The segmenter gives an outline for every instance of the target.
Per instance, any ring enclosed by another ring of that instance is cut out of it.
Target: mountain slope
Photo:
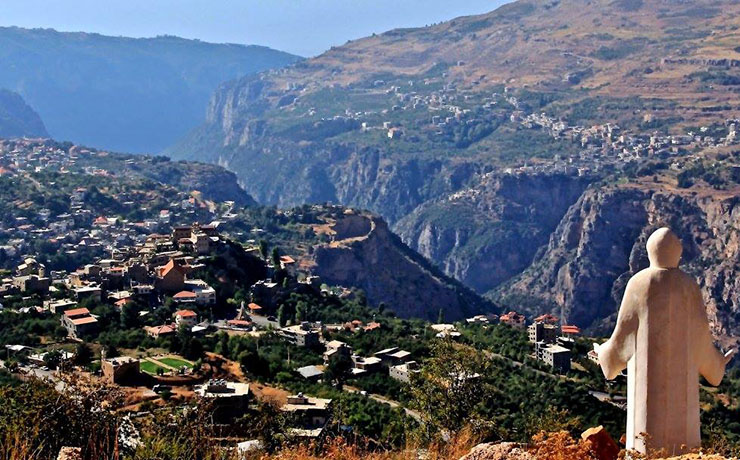
[[[315,247],[311,255],[311,272],[321,277],[322,282],[361,289],[365,292],[369,301],[376,306],[382,303],[401,317],[413,317],[436,321],[441,311],[446,321],[460,320],[478,313],[494,310],[494,305],[484,300],[456,281],[445,276],[425,259],[402,243],[398,237],[389,230],[387,224],[377,216],[349,211],[328,226],[321,226],[317,229],[331,235],[332,242]]]
[[[25,137],[44,137],[48,136],[45,126],[38,114],[29,106],[26,103],[21,96],[16,93],[6,90],[0,89],[0,138]]]
[[[702,177],[698,190],[731,190],[738,182],[715,177],[736,170],[737,109],[740,105],[740,3],[728,0],[578,0],[546,1],[518,0],[485,15],[459,18],[426,28],[396,30],[355,41],[285,69],[245,77],[223,84],[210,100],[206,122],[169,150],[174,158],[209,160],[233,171],[257,201],[283,206],[328,201],[371,210],[383,216],[408,244],[481,293],[490,290],[505,306],[515,309],[527,306],[530,312],[561,308],[571,322],[596,328],[617,309],[611,291],[625,273],[630,251],[620,250],[654,227],[652,220],[634,217],[640,210],[620,201],[611,204],[628,214],[623,222],[616,211],[609,228],[619,240],[573,249],[560,259],[551,238],[589,192],[582,189],[593,179],[593,188],[638,178],[670,184],[663,193],[683,196],[693,174]],[[506,194],[489,178],[508,175],[584,177],[583,183],[566,187],[567,182],[506,184],[516,193]],[[704,293],[728,313],[717,320],[731,330],[740,329],[731,319],[733,310],[715,299],[735,297],[740,290],[732,286],[720,294],[713,283],[705,283]],[[701,263],[722,265],[721,253],[736,258],[737,250],[726,241],[717,241],[717,250],[702,250]],[[561,267],[575,256],[584,262],[571,268],[580,284],[556,283]],[[684,209],[676,225],[688,225],[702,213],[698,207]],[[692,237],[703,232],[697,225],[678,232]],[[608,254],[615,265],[599,271],[599,262]],[[665,209],[664,218],[677,209]],[[588,212],[599,212],[595,204]]]
[[[296,56],[263,47],[208,43],[171,37],[136,39],[81,33],[62,33],[47,29],[24,29],[12,27],[0,29],[0,86],[19,92],[40,113],[53,137],[120,151],[143,152],[157,152],[203,121],[203,110],[211,93],[221,82],[243,75],[297,62]]]

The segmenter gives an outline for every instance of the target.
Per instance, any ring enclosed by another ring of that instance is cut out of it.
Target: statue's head
[[[679,262],[682,252],[682,244],[676,234],[667,227],[663,227],[655,231],[649,238],[646,246],[651,267],[662,268],[674,268],[678,267]]]

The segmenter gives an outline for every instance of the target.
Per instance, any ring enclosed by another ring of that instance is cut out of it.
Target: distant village
[[[344,113],[322,118],[322,120],[351,120],[358,123],[363,133],[383,132],[390,140],[404,139],[410,142],[420,142],[419,133],[424,133],[431,139],[451,138],[454,132],[463,127],[469,131],[478,126],[482,129],[508,121],[525,130],[538,130],[556,140],[576,144],[579,154],[505,169],[504,173],[549,173],[557,171],[570,174],[587,175],[608,168],[620,169],[628,164],[653,159],[684,159],[671,164],[672,169],[681,170],[683,160],[690,159],[694,150],[736,145],[740,142],[737,132],[740,127],[740,119],[727,119],[723,126],[703,126],[681,135],[663,135],[656,131],[634,133],[623,129],[618,124],[607,122],[591,126],[569,124],[567,120],[544,113],[537,113],[515,95],[516,91],[507,87],[503,91],[484,94],[471,90],[465,90],[438,78],[426,78],[421,81],[410,80],[402,84],[391,84],[383,80],[374,81],[371,88],[355,88],[358,92],[368,95],[392,95],[396,103],[385,109],[358,112],[347,109]],[[654,121],[654,115],[646,111],[643,115],[643,123],[649,124]],[[284,90],[288,93],[302,90],[297,85],[290,85]],[[303,115],[311,118],[317,114],[317,108],[311,108]],[[413,112],[409,121],[404,121],[403,112]],[[280,110],[293,110],[293,105],[286,105]],[[421,114],[428,111],[428,118]],[[465,66],[462,61],[457,66]]]

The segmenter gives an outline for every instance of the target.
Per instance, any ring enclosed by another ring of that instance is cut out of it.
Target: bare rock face
[[[519,444],[510,442],[502,443],[488,443],[477,445],[467,454],[459,460],[535,460],[535,457],[522,448]]]
[[[547,244],[549,237],[571,205],[576,202],[593,178],[558,173],[544,174],[488,174],[475,186],[423,205],[397,223],[394,228],[407,244],[443,268],[445,272],[482,293],[489,291],[518,274],[531,264],[538,249]]]
[[[425,259],[404,245],[398,237],[389,230],[387,224],[379,217],[367,214],[346,216],[334,224],[334,241],[316,248],[313,253],[314,271],[325,283],[358,288],[364,290],[370,303],[377,305],[382,302],[401,317],[413,317],[436,320],[441,309],[447,322],[463,318],[474,313],[491,309],[493,305],[475,294],[458,282],[446,276]]]
[[[569,210],[552,235],[546,249],[534,259],[534,263],[512,282],[498,290],[496,296],[501,302],[535,313],[550,311],[563,314],[568,322],[598,330],[607,330],[613,322],[627,281],[634,273],[648,266],[645,242],[652,231],[663,226],[673,227],[684,245],[682,267],[700,283],[714,332],[720,336],[737,330],[740,326],[736,313],[740,311],[740,278],[740,209],[737,205],[740,201],[735,193],[711,191],[704,193],[672,189],[658,184],[625,184],[587,190]]]

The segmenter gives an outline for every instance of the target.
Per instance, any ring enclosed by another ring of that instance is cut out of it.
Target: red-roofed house
[[[259,305],[255,303],[249,303],[248,306],[249,309],[251,314],[260,314],[263,308]]]
[[[564,334],[571,335],[575,335],[580,334],[581,331],[580,328],[574,325],[562,325],[561,328],[561,332]]]
[[[92,334],[98,331],[98,320],[92,316],[87,308],[79,308],[65,311],[61,319],[61,325],[67,329],[69,336],[77,338],[83,335]]]
[[[173,295],[173,299],[178,303],[194,303],[197,299],[196,293],[189,291],[181,291]]]
[[[513,311],[509,311],[511,312],[501,315],[500,320],[501,323],[509,325],[513,327],[522,328],[526,327],[526,318],[525,316]]]
[[[151,337],[156,338],[154,339],[164,336],[173,334],[176,331],[174,323],[170,325],[150,326],[144,327],[145,332]]]
[[[183,290],[188,267],[181,262],[174,259],[171,259],[166,265],[157,268],[157,276],[155,280],[155,289],[164,292],[178,292]]]
[[[535,322],[542,322],[550,324],[556,324],[559,320],[558,318],[551,314],[547,313],[539,316],[534,319]]]
[[[252,322],[247,320],[236,319],[232,319],[227,322],[230,327],[237,329],[248,330],[252,328]]]
[[[133,303],[133,299],[129,297],[128,297],[120,299],[115,302],[114,301],[114,306],[119,310],[123,309],[126,305]]]
[[[183,324],[190,327],[197,323],[197,315],[194,311],[190,310],[178,310],[174,315],[176,324],[178,327]]]

